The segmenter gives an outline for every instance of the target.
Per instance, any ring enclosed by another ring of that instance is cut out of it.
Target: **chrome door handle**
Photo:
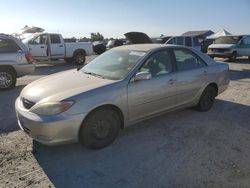
[[[207,71],[205,71],[202,73],[206,76],[207,75]]]

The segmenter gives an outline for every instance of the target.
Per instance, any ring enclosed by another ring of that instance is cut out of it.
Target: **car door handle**
[[[177,81],[175,79],[171,79],[167,82],[171,85],[172,85]]]
[[[202,73],[206,76],[207,75],[207,71],[205,71]]]
[[[46,48],[43,46],[39,47],[42,48]]]
[[[59,47],[63,47],[63,45],[59,45]]]

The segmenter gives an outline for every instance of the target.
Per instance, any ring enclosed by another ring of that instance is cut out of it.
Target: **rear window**
[[[0,53],[13,53],[18,51],[22,49],[12,40],[10,39],[0,39]]]

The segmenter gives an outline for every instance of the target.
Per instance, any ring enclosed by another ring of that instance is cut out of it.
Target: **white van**
[[[232,61],[235,61],[237,57],[244,56],[248,56],[249,60],[250,58],[250,35],[236,35],[238,36],[233,35],[231,36],[226,36],[220,37],[214,41],[214,43],[209,46],[207,54],[212,57],[224,57],[228,58]]]

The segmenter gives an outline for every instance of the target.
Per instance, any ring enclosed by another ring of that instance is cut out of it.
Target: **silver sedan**
[[[99,56],[82,68],[58,73],[41,79],[34,82],[25,87],[16,101],[15,107],[20,128],[37,141],[47,145],[52,145],[69,142],[75,142],[79,141],[89,148],[102,148],[112,143],[118,135],[120,130],[128,126],[157,115],[182,108],[193,107],[200,111],[207,111],[212,107],[215,97],[227,89],[229,82],[229,69],[227,64],[216,62],[205,54],[190,48],[179,46],[156,44],[143,44],[139,45],[129,45],[115,48]]]

